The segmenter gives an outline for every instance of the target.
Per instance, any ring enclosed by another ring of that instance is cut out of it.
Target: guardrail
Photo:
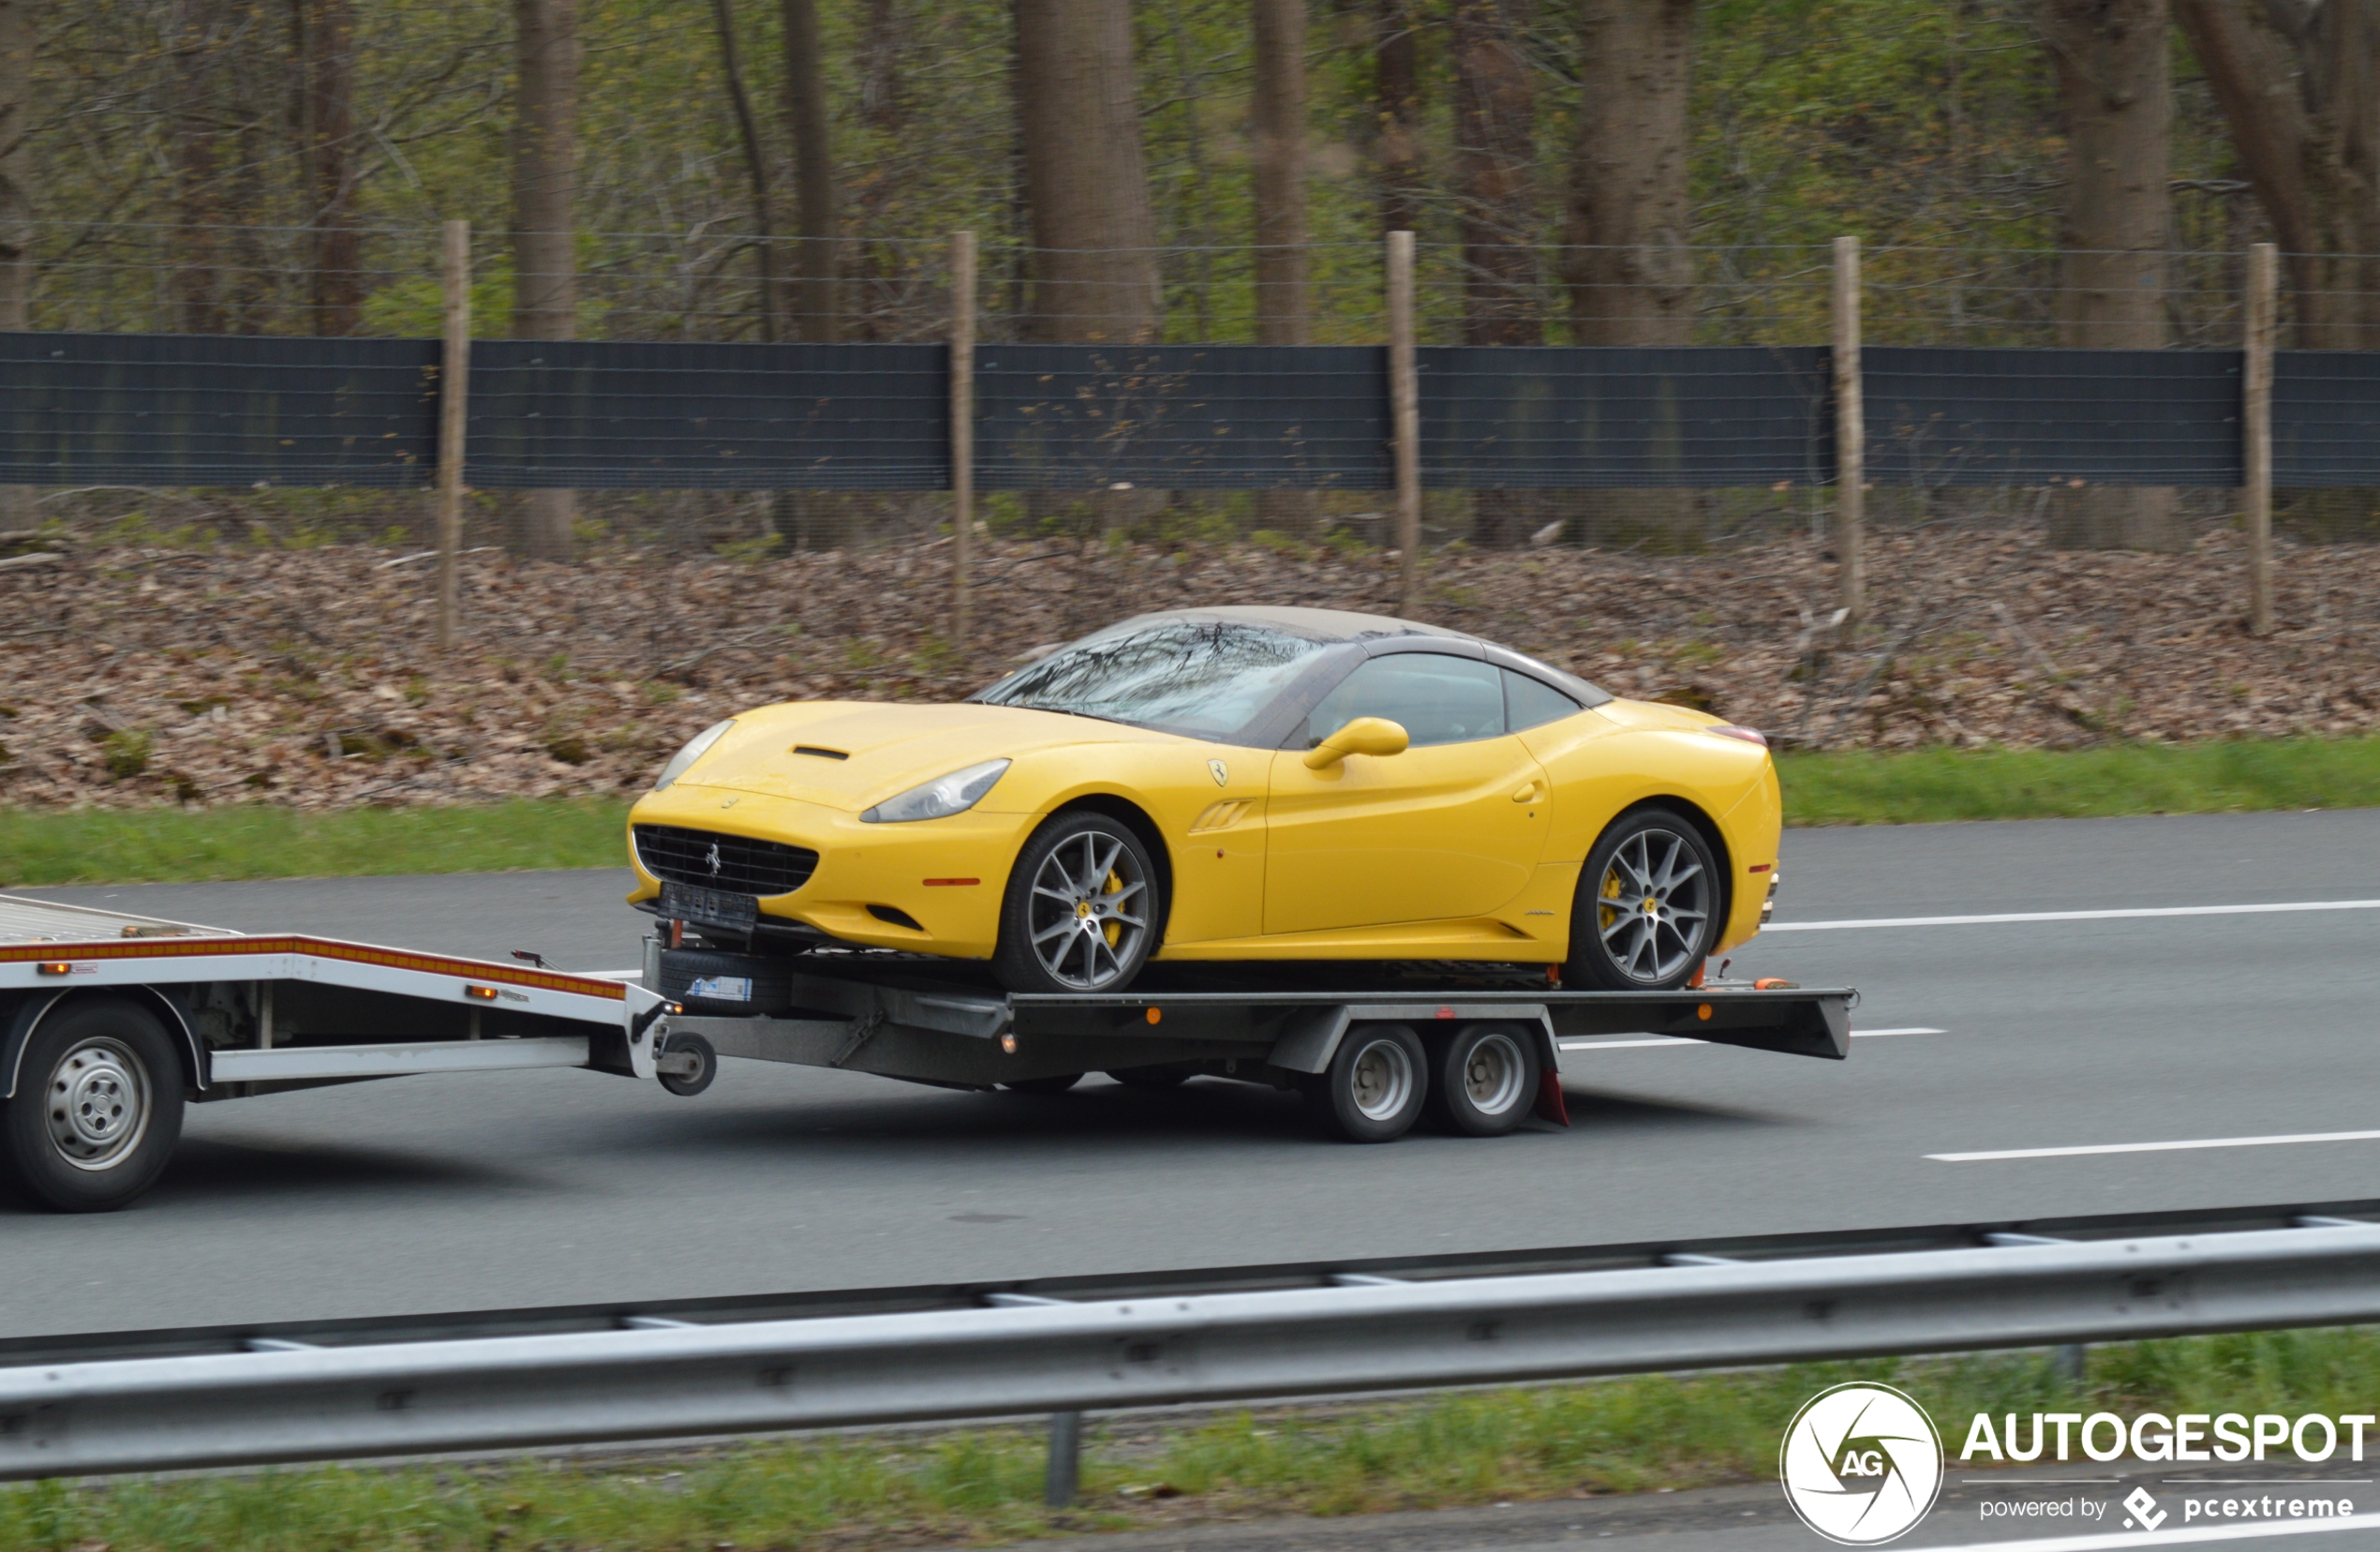
[[[2380,1320],[2380,1225],[2301,1215],[2297,1227],[2077,1240],[1987,1230],[1983,1246],[1759,1261],[1672,1251],[1663,1266],[1415,1281],[1341,1273],[1331,1287],[1138,1296],[1075,1303],[995,1291],[985,1307],[696,1325],[632,1316],[632,1329],[332,1347],[260,1340],[270,1351],[40,1365],[0,1370],[0,1480],[940,1420],[1487,1383],[1870,1355],[2043,1345]]]

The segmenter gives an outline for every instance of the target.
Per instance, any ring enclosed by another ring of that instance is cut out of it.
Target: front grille
[[[802,888],[813,873],[820,858],[816,850],[745,837],[669,826],[640,824],[632,828],[637,853],[646,870],[657,878],[684,885],[763,896],[781,895]]]

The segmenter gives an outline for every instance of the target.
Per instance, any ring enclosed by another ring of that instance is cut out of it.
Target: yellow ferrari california
[[[1621,699],[1557,669],[1465,634],[1394,619],[1306,608],[1219,607],[1141,615],[1049,653],[958,705],[808,702],[762,707],[706,729],[673,757],[629,816],[634,903],[713,945],[766,955],[851,944],[982,962],[1018,992],[1112,992],[1127,987],[1150,962],[1409,961],[1545,964],[1571,989],[1668,990],[1758,931],[1778,854],[1780,788],[1763,736],[1685,708]]]

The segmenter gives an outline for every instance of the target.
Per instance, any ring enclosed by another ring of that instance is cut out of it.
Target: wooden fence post
[[[2268,635],[2273,625],[2273,588],[2271,573],[2271,497],[2272,476],[2271,404],[2277,318],[2277,251],[2274,244],[2261,243],[2251,246],[2248,263],[2243,360],[2243,502],[2247,545],[2250,629],[2253,635]]]
[[[1395,534],[1400,552],[1397,606],[1400,615],[1410,615],[1415,604],[1421,508],[1414,281],[1414,234],[1408,230],[1388,233],[1386,298],[1389,317],[1389,360],[1395,481]]]
[[[951,309],[949,359],[949,442],[954,499],[953,570],[954,643],[965,648],[971,634],[971,575],[974,498],[974,358],[975,333],[974,298],[976,264],[975,237],[971,230],[954,232],[951,259]]]
[[[1837,527],[1835,537],[1846,631],[1861,622],[1865,608],[1864,530],[1865,485],[1863,386],[1861,366],[1860,272],[1859,239],[1841,235],[1833,244],[1832,365],[1837,470]]]
[[[453,646],[459,585],[457,574],[463,491],[470,332],[470,231],[469,221],[450,220],[443,225],[443,338],[439,382],[439,412],[437,446],[436,500],[438,559],[437,649],[443,653]]]

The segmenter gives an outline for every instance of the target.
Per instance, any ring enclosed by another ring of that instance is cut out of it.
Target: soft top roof
[[[1481,639],[1458,631],[1401,619],[1349,611],[1294,606],[1221,605],[1157,611],[1122,622],[1128,626],[1159,619],[1212,619],[1271,627],[1322,641],[1352,641],[1384,636],[1419,635],[1478,642]]]

